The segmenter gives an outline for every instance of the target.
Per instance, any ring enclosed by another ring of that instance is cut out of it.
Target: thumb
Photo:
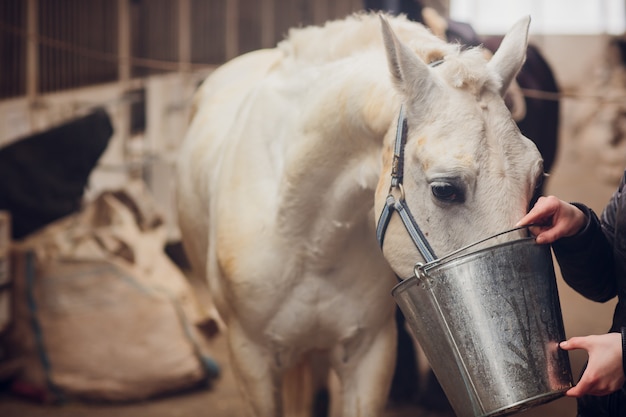
[[[587,350],[586,345],[584,342],[584,338],[580,337],[573,337],[568,340],[563,341],[559,343],[559,347],[564,350],[568,350],[566,351],[577,349],[583,349]]]

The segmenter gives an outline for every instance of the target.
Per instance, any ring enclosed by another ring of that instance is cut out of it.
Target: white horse
[[[411,276],[415,262],[423,260],[395,211],[389,213],[382,252],[376,240],[376,224],[389,196],[406,203],[433,251],[442,255],[485,236],[510,228],[526,211],[537,181],[543,174],[541,158],[533,143],[520,134],[501,97],[525,60],[529,17],[515,24],[489,63],[479,49],[461,52],[460,47],[440,40],[420,25],[401,18],[359,14],[318,27],[295,29],[277,48],[252,52],[237,58],[216,70],[198,90],[192,121],[180,152],[178,182],[179,220],[185,246],[193,266],[205,274],[213,300],[226,327],[233,371],[253,416],[279,416],[286,413],[281,387],[284,374],[311,358],[330,367],[341,387],[339,408],[344,416],[380,416],[387,399],[396,353],[395,305],[390,293],[397,277]],[[400,158],[393,156],[396,136],[401,139]],[[396,123],[402,105],[406,118]]]

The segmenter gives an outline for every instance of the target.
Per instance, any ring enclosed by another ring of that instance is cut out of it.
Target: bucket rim
[[[483,253],[509,246],[525,245],[529,244],[533,246],[549,247],[549,244],[537,244],[533,236],[529,236],[500,243],[469,252],[460,254],[462,252],[475,244],[464,247],[441,258],[438,258],[426,264],[416,263],[414,269],[415,271],[419,270],[426,274],[429,270],[447,265],[452,262],[456,262],[467,258],[477,256]],[[416,273],[411,276],[400,281],[392,288],[391,293],[393,295],[403,289],[401,288],[419,284],[420,279]]]
[[[550,245],[537,243],[533,237],[521,237],[449,257],[445,262],[432,265],[430,271],[420,273],[397,284],[391,292],[414,337],[423,344],[422,348],[453,407],[459,415],[481,417],[502,416],[517,413],[561,397],[573,385],[569,357],[556,346],[565,335],[552,260]]]

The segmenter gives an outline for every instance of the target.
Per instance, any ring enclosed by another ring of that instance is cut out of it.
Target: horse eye
[[[448,183],[435,183],[431,185],[431,190],[434,197],[441,201],[445,202],[449,202],[462,203],[464,200],[464,195],[462,190],[458,187],[452,184]]]

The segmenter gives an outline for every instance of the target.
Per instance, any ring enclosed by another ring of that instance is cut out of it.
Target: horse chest
[[[385,274],[372,274],[372,270],[365,272],[356,266],[352,268],[329,271],[322,275],[310,272],[285,276],[280,280],[273,277],[271,286],[264,286],[261,293],[258,284],[240,285],[236,297],[238,318],[247,327],[249,332],[273,346],[289,347],[298,346],[303,350],[332,348],[343,340],[351,339],[362,330],[379,326],[392,312],[393,301],[389,293],[390,287]]]
[[[386,315],[383,300],[379,299],[380,307],[372,305],[378,300],[356,300],[346,294],[339,294],[332,286],[310,285],[305,284],[294,289],[269,319],[261,335],[266,346],[273,351],[277,366],[289,366],[299,354],[309,351],[329,351],[338,352],[342,356],[349,357],[360,341],[380,325],[379,320]]]

